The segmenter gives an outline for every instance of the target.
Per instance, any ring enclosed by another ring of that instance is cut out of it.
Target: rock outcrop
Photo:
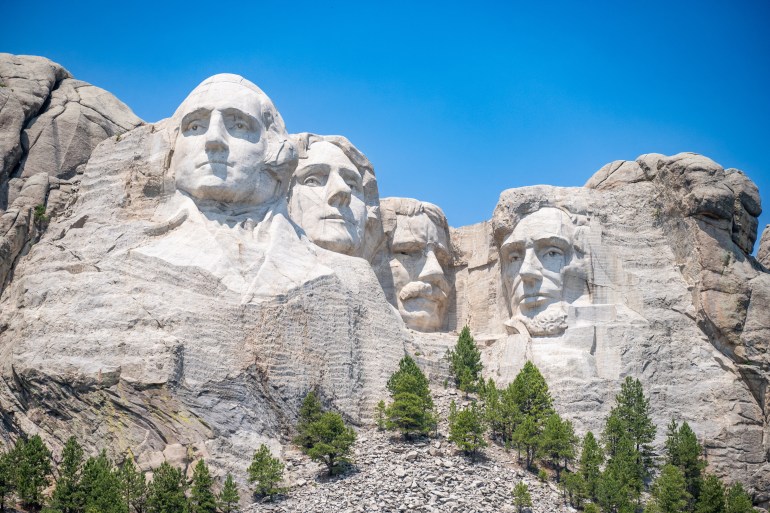
[[[770,269],[770,225],[767,225],[764,230],[760,239],[757,252],[757,259],[766,269]]]
[[[0,290],[2,290],[19,254],[36,238],[38,230],[48,216],[64,209],[71,193],[77,186],[77,174],[81,173],[93,150],[104,139],[122,134],[140,125],[141,121],[130,109],[108,92],[72,77],[63,67],[42,57],[13,55],[0,53],[0,212]]]
[[[1,56],[0,129],[4,192],[0,268],[5,286],[0,297],[0,437],[13,438],[21,432],[40,432],[56,450],[73,433],[90,449],[108,447],[118,459],[130,447],[145,471],[165,460],[188,466],[203,456],[218,476],[229,470],[242,479],[254,448],[264,441],[276,450],[288,441],[302,397],[311,389],[354,424],[365,426],[403,352],[411,352],[436,383],[448,376],[445,354],[462,326],[469,325],[482,350],[486,376],[505,386],[527,360],[534,360],[549,382],[559,411],[583,430],[598,432],[625,375],[639,377],[650,397],[660,445],[670,418],[688,422],[703,441],[713,472],[751,487],[759,503],[770,503],[770,278],[767,228],[753,257],[760,203],[758,191],[746,175],[695,154],[649,155],[604,166],[581,188],[541,186],[504,190],[489,222],[449,229],[440,207],[411,198],[379,198],[372,164],[344,136],[289,135],[275,106],[257,86],[237,75],[218,75],[202,82],[169,119],[144,125],[108,93],[74,80],[60,67],[42,59]]]

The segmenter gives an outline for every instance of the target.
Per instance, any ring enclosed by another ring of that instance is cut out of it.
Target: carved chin
[[[548,337],[561,335],[567,328],[567,311],[564,303],[560,302],[551,305],[543,311],[531,317],[523,315],[519,312],[516,316],[516,320],[520,321],[526,328],[530,335],[534,337]]]
[[[399,311],[407,327],[414,330],[427,332],[430,331],[435,331],[441,328],[443,321],[443,304],[431,299],[423,298],[413,298],[406,301],[400,305]]]

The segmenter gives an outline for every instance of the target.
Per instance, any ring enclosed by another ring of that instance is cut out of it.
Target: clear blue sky
[[[207,76],[221,72],[239,73],[257,83],[275,101],[290,131],[345,135],[370,157],[376,168],[381,196],[411,196],[441,205],[454,227],[489,219],[500,192],[507,188],[542,183],[565,186],[582,185],[602,164],[651,152],[671,154],[686,150],[705,154],[726,167],[742,168],[758,185],[768,211],[760,220],[760,231],[770,220],[770,7],[767,0],[631,2],[307,2],[156,2],[3,2],[0,51],[47,56],[68,68],[75,77],[110,90],[148,122],[167,117],[194,86]]]

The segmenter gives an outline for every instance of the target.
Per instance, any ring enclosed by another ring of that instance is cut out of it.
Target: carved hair
[[[438,227],[448,234],[448,223],[445,215],[439,207],[429,202],[425,202],[410,198],[402,198],[393,197],[381,199],[381,203],[383,228],[389,239],[395,230],[397,221],[397,216],[403,216],[412,217],[424,214]]]

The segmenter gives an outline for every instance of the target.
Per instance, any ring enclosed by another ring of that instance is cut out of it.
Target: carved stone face
[[[508,293],[512,315],[525,323],[533,335],[552,335],[565,330],[566,312],[563,305],[582,295],[584,284],[570,280],[566,272],[573,259],[575,230],[572,220],[564,211],[554,208],[542,208],[521,220],[500,247],[504,284]]]
[[[230,81],[214,82],[207,81],[194,90],[184,101],[174,118],[180,123],[171,163],[171,170],[174,174],[177,188],[198,199],[245,205],[261,205],[274,199],[280,194],[281,182],[265,165],[266,139],[263,135],[265,128],[263,122],[264,97],[248,87]]]
[[[291,184],[289,207],[290,215],[295,222],[300,225],[315,244],[332,251],[354,256],[362,255],[367,214],[361,174],[340,148],[330,142],[319,141],[312,144],[307,151],[307,158],[301,159]]]
[[[391,246],[392,255],[390,264],[396,295],[398,309],[405,323],[409,328],[421,331],[434,331],[440,329],[443,324],[451,286],[445,274],[450,258],[448,247],[448,236],[444,228],[435,224],[426,213],[421,213],[413,216],[398,215],[395,230],[392,237]]]

